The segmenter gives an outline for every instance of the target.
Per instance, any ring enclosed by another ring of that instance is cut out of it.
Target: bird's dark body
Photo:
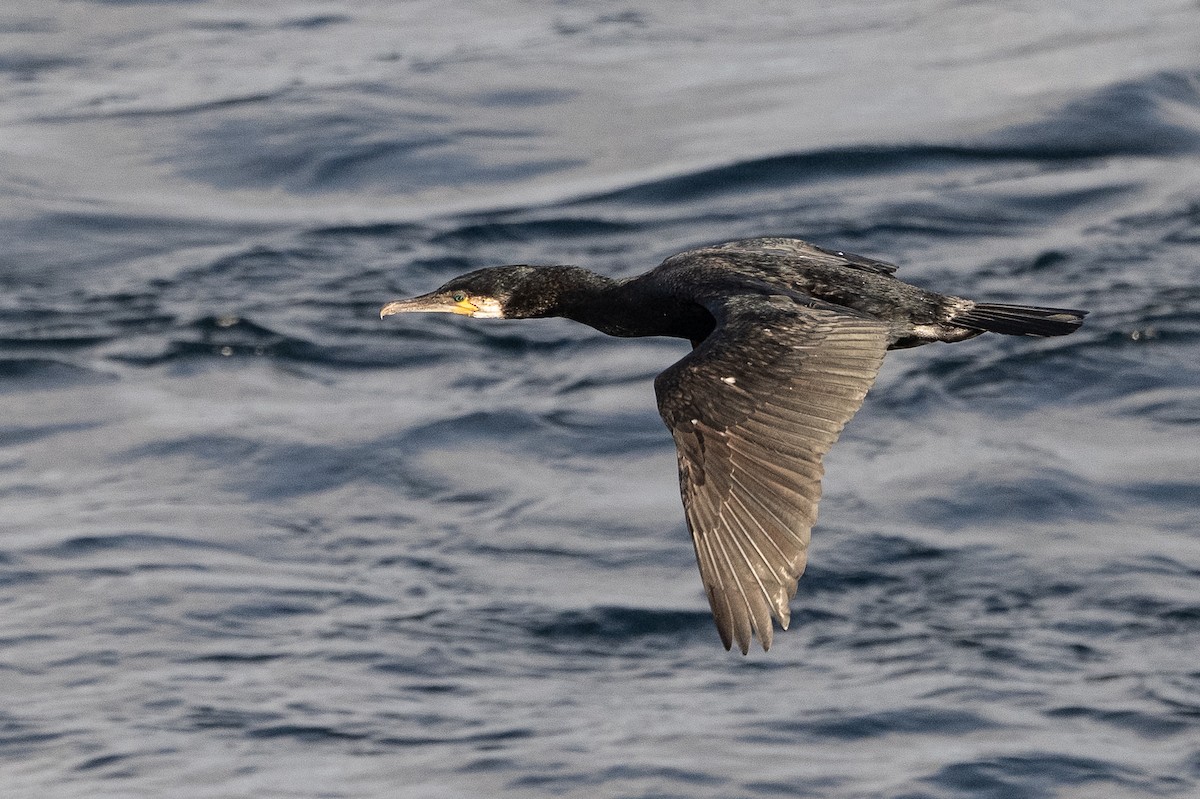
[[[682,497],[705,589],[725,647],[736,641],[744,654],[755,634],[766,650],[772,641],[772,616],[787,627],[790,601],[806,562],[810,530],[816,520],[823,472],[822,459],[861,404],[880,367],[885,351],[939,341],[956,342],[988,332],[1051,337],[1071,333],[1081,325],[1085,311],[976,302],[925,290],[897,279],[892,264],[784,238],[760,238],[726,243],[679,253],[643,275],[618,281],[575,266],[511,266],[486,268],[455,278],[428,295],[386,305],[380,315],[410,311],[443,311],[488,318],[566,317],[616,337],[671,336],[690,340],[694,349],[654,380],[659,409],[676,442]]]
[[[757,239],[690,251],[672,257],[644,277],[682,287],[685,294],[694,294],[697,287],[711,282],[711,275],[727,274],[727,290],[739,284],[747,290],[759,286],[764,293],[779,293],[811,299],[861,313],[889,324],[893,330],[889,348],[909,346],[935,339],[914,334],[920,326],[938,326],[952,314],[955,300],[900,281],[893,276],[896,267],[883,262],[826,250],[792,239]],[[966,336],[942,331],[956,339]]]
[[[624,337],[666,336],[686,338],[696,345],[712,332],[714,321],[703,300],[730,292],[762,295],[781,294],[815,305],[825,303],[847,311],[856,311],[890,325],[890,350],[936,341],[958,341],[984,332],[947,323],[963,301],[919,288],[895,278],[892,264],[819,248],[799,240],[782,238],[740,241],[684,252],[669,258],[653,270],[633,278],[617,281],[574,266],[537,267],[541,284],[534,294],[539,304],[518,303],[512,310],[521,317],[563,316],[588,325],[607,334]]]

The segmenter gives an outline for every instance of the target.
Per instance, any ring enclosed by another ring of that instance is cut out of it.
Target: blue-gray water
[[[505,3],[79,2],[7,5],[0,17],[0,789],[2,797],[945,797],[1191,797],[1200,791],[1200,5],[1187,1],[797,3]],[[962,296],[1092,309],[1084,330],[1063,340],[985,338],[897,353],[827,462],[826,497],[788,632],[746,658],[721,649],[701,589],[679,502],[672,445],[653,404],[652,377],[687,350],[678,340],[614,340],[560,320],[500,323],[433,317],[378,320],[378,306],[479,266],[509,262],[580,263],[614,275],[636,274],[686,246],[777,233],[899,262],[907,280]]]

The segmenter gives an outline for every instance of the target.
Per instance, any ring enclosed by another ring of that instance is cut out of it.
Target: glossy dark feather
[[[754,634],[767,649],[772,641],[772,615],[786,628],[790,620],[789,604],[805,566],[810,530],[816,520],[825,455],[862,402],[881,365],[888,344],[887,327],[872,319],[833,310],[812,308],[788,296],[755,294],[715,298],[706,304],[717,320],[716,330],[700,346],[654,381],[660,411],[677,445],[682,497],[704,585],[724,646],[736,642],[744,654]]]

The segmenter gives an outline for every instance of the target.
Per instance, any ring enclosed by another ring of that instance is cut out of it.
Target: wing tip
[[[720,621],[714,617],[714,621],[722,644],[726,651],[732,651],[734,642],[743,656],[748,656],[751,644],[754,639],[758,640],[764,652],[769,652],[773,643],[774,622],[767,622],[773,626],[763,629],[753,628],[752,632],[746,633],[729,629],[729,625],[722,625]],[[778,619],[781,629],[786,631],[790,623],[790,614],[785,614]]]

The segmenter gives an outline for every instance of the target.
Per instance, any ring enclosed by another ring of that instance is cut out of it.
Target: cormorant
[[[640,276],[617,280],[578,267],[514,265],[484,268],[455,278],[429,294],[385,304],[380,317],[406,312],[446,312],[479,318],[566,317],[613,336],[671,336],[690,340],[693,350],[654,379],[659,410],[676,443],[683,504],[705,590],[725,649],[735,641],[745,655],[755,634],[766,651],[772,642],[772,615],[787,629],[790,603],[803,570],[821,489],[822,459],[862,403],[888,350],[938,342],[956,342],[988,332],[1039,337],[1065,335],[1078,330],[1087,311],[979,302],[934,293],[898,280],[892,264],[787,238],[754,238],[694,249],[667,258],[660,266]]]

